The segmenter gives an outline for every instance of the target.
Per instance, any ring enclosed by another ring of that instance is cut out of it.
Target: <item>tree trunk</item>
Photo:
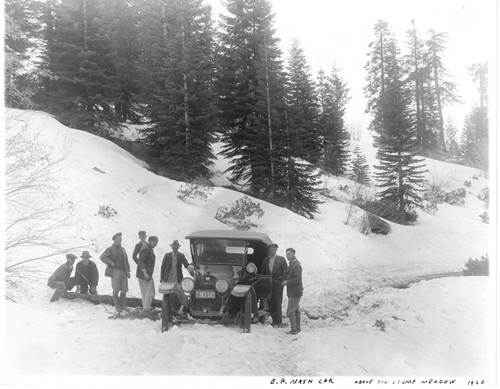
[[[97,305],[100,304],[105,304],[114,306],[113,296],[107,295],[97,295],[76,293],[74,292],[63,291],[60,297],[71,300],[76,299],[83,299]],[[126,302],[128,307],[142,307],[142,300],[139,298],[126,298]],[[152,307],[161,308],[162,306],[162,301],[160,300],[154,299],[152,303]]]
[[[418,43],[417,39],[416,30],[414,23],[414,20],[412,20],[413,28],[412,39],[413,37],[413,49],[414,61],[415,83],[415,92],[416,112],[417,130],[417,134],[419,145],[420,152],[422,152],[423,146],[423,134],[421,112],[421,104],[420,83],[420,79],[418,63],[418,52],[417,47]]]
[[[190,122],[188,108],[188,100],[189,98],[187,80],[187,76],[186,74],[187,70],[185,67],[183,70],[183,97],[184,109],[185,131],[185,150],[187,156],[189,149],[189,144]],[[186,55],[185,50],[186,52],[185,43],[185,34],[184,13],[182,17],[181,30],[181,37],[182,51],[183,61],[187,67]],[[181,2],[181,3],[183,7],[183,2]]]
[[[436,96],[437,104],[439,119],[438,127],[439,131],[439,147],[440,151],[445,151],[444,128],[444,124],[442,108],[439,77],[438,71],[437,56],[436,49],[434,44],[432,49],[433,59],[432,63],[433,67]]]
[[[266,88],[267,110],[268,119],[267,121],[268,127],[269,141],[270,159],[271,179],[272,193],[274,193],[274,165],[273,156],[272,125],[271,112],[270,95],[269,78],[268,59],[267,50],[268,52],[267,41],[267,37],[265,40],[264,54],[265,56],[265,70]]]

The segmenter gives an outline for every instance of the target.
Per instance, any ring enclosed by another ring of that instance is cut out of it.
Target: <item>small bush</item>
[[[478,180],[478,176],[475,175],[471,177],[473,178],[471,179]]]
[[[489,224],[489,215],[488,211],[484,211],[483,213],[478,216],[481,218],[483,223],[488,224]]]
[[[446,192],[445,200],[444,201],[449,204],[452,205],[460,205],[460,206],[465,204],[466,190],[463,188],[458,188],[458,189],[450,191],[451,192]]]
[[[360,227],[360,231],[367,236],[370,232],[376,234],[387,235],[391,230],[390,225],[385,221],[379,217],[365,211]]]
[[[252,201],[247,195],[235,201],[230,208],[224,207],[226,206],[219,207],[216,213],[215,218],[224,224],[232,226],[237,230],[246,230],[258,226],[250,220],[254,216],[260,219],[264,214],[264,212],[259,204]]]
[[[107,218],[110,218],[115,216],[119,213],[116,210],[109,205],[100,205],[98,210],[97,215]]]
[[[213,190],[213,188],[208,186],[203,186],[199,184],[195,183],[187,183],[182,185],[178,191],[176,197],[183,201],[187,198],[204,200],[205,201],[207,200],[208,196]]]
[[[337,188],[341,191],[347,193],[349,193],[350,189],[350,188],[347,184],[345,185],[341,185]]]
[[[485,202],[487,204],[489,204],[489,187],[483,187],[477,197],[481,200]],[[487,208],[486,205],[485,207]]]
[[[474,259],[470,258],[465,264],[465,269],[463,269],[463,274],[467,276],[489,276],[489,263],[488,254],[487,254],[479,259]]]
[[[470,188],[471,186],[471,181],[465,181],[463,185],[466,187]]]
[[[379,319],[378,318],[373,326],[374,327],[376,327],[380,329],[380,331],[385,332],[385,328],[386,326],[384,321]]]

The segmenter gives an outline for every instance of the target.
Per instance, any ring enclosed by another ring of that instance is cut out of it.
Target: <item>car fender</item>
[[[231,291],[231,295],[235,296],[236,297],[243,297],[248,294],[248,293],[252,287],[252,285],[245,285],[237,284],[239,285],[235,285]]]

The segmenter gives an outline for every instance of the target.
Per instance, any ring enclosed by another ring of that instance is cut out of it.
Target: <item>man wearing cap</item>
[[[138,235],[140,240],[135,246],[132,256],[133,259],[136,264],[138,263],[138,256],[140,251],[143,246],[147,245],[146,239],[146,235],[147,236],[145,231],[142,230],[138,232]]]
[[[73,266],[77,257],[77,256],[69,252],[66,256],[66,263],[59,266],[49,279],[47,285],[56,291],[53,295],[50,301],[51,302],[57,301],[63,292],[63,291],[70,290],[76,285],[76,281],[75,277],[70,277],[73,270]]]
[[[186,268],[191,275],[193,271],[193,267],[188,262],[184,254],[178,252],[180,245],[177,239],[170,245],[172,249],[172,252],[166,253],[163,259],[161,269],[160,278],[160,282],[172,282],[176,283],[173,290],[177,296],[179,301],[171,296],[171,305],[175,311],[182,315],[184,313],[184,309],[187,305],[187,299],[184,293],[180,288],[179,284],[183,278],[182,271],[182,265]]]
[[[150,310],[155,294],[155,288],[153,278],[152,279],[155,265],[155,258],[154,249],[158,243],[158,238],[155,236],[150,236],[147,243],[140,248],[138,259],[138,265],[136,273],[136,277],[138,278],[142,300],[142,306],[144,310]]]
[[[81,255],[82,260],[77,263],[75,272],[76,284],[78,289],[79,287],[79,292],[83,294],[87,294],[90,286],[90,294],[97,294],[96,288],[98,284],[99,277],[99,273],[96,265],[91,259],[90,261],[91,256],[88,251],[83,251]]]
[[[130,276],[130,267],[125,249],[122,246],[122,233],[117,233],[112,236],[113,244],[109,247],[101,254],[100,258],[107,266],[105,276],[111,277],[111,281],[113,292],[113,299],[117,312],[121,312],[123,309],[127,309],[126,300],[126,293],[128,290],[128,279]]]
[[[291,327],[291,330],[287,332],[287,334],[294,335],[301,332],[301,317],[299,304],[303,294],[302,273],[302,268],[300,263],[295,256],[296,252],[294,248],[288,248],[286,251],[286,256],[290,264],[286,279],[282,281],[282,285],[287,287],[288,304],[286,314],[289,318]]]
[[[275,243],[268,244],[269,256],[263,260],[262,270],[262,274],[271,275],[272,285],[272,290],[270,299],[268,301],[269,311],[272,318],[272,327],[282,327],[282,312],[283,290],[281,283],[285,278],[288,270],[288,267],[285,258],[276,254],[279,246]]]

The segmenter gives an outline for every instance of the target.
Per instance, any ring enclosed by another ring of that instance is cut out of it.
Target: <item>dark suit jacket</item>
[[[287,297],[299,297],[303,295],[302,274],[302,268],[300,263],[297,259],[291,263],[286,277],[287,283]]]
[[[147,243],[145,242],[140,241],[135,245],[134,250],[132,256],[133,259],[136,264],[138,263],[138,256],[140,251],[143,246],[147,245]]]
[[[85,281],[91,286],[97,286],[99,278],[99,273],[96,265],[91,259],[86,267],[83,260],[76,265],[75,277],[76,277],[76,285],[81,285],[83,279]]]
[[[160,282],[167,281],[168,275],[172,269],[172,252],[170,252],[165,254],[162,263],[160,277]],[[177,252],[177,278],[178,278],[177,282],[180,282],[182,279],[182,265],[187,269],[189,265],[188,261],[183,253]]]
[[[138,260],[138,264],[136,272],[136,277],[143,279],[145,278],[142,269],[146,269],[147,274],[152,277],[154,270],[156,257],[152,248],[148,244],[144,244],[141,248],[139,252]]]
[[[264,258],[262,268],[262,274],[266,275],[270,274],[273,281],[273,283],[279,283],[284,280],[288,270],[287,260],[283,256],[276,255],[272,272],[269,271],[269,265],[270,257]]]

